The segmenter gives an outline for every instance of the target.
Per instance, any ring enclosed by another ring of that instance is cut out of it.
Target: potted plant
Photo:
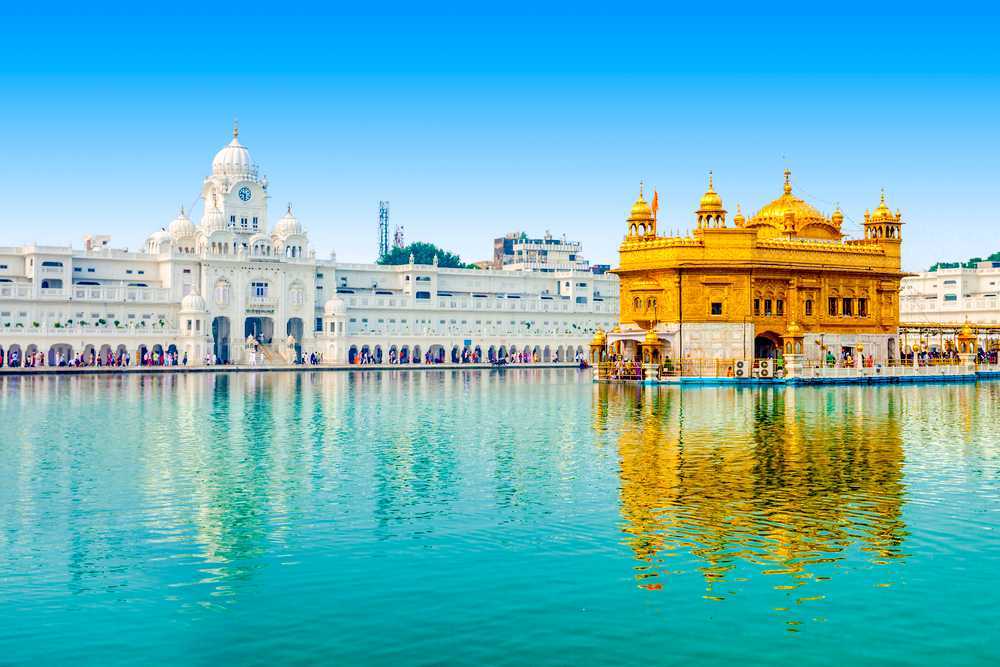
[[[119,320],[114,320],[113,325],[114,323],[115,328],[120,328],[121,324]]]
[[[60,322],[55,322],[53,325],[54,328],[58,329],[62,328],[62,326]]]
[[[107,322],[105,319],[102,318],[98,320],[98,325],[103,326],[101,327],[106,326]]]
[[[36,321],[34,321],[33,320],[32,325],[34,328],[38,328],[40,327],[40,323]]]

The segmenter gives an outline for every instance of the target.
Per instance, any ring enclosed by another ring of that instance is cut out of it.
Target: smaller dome
[[[205,299],[196,291],[192,291],[181,300],[181,311],[186,312],[207,312],[207,305]]]
[[[802,331],[800,326],[796,322],[792,321],[787,328],[786,336],[791,337],[799,337]]]
[[[733,219],[734,223],[737,227],[742,227],[745,223],[745,218],[741,211],[741,208],[739,204],[737,204],[737,210],[736,214]]]
[[[633,205],[630,212],[629,220],[652,220],[652,210],[650,205],[644,200],[643,193],[643,185],[640,183],[640,192],[636,201]]]
[[[644,340],[644,344],[651,345],[657,345],[661,343],[658,336],[654,330],[649,330],[646,334]]]
[[[194,225],[186,215],[182,206],[179,215],[172,221],[168,227],[168,232],[173,239],[180,239],[192,235],[196,233],[196,229]]]
[[[592,345],[604,345],[606,341],[606,334],[604,330],[600,328],[598,328],[595,333],[593,338],[591,342]]]
[[[343,299],[336,296],[334,296],[327,300],[324,306],[324,313],[328,316],[345,316],[347,311],[346,305]]]
[[[291,205],[289,202],[286,213],[278,222],[274,229],[274,234],[278,236],[285,237],[293,235],[301,235],[303,232],[302,226],[292,213],[291,209]]]
[[[833,212],[831,216],[831,220],[833,224],[839,227],[842,223],[844,219],[844,216],[838,205],[834,212]]]
[[[713,190],[713,176],[711,170],[709,173],[709,182],[708,189],[701,199],[699,207],[700,211],[710,212],[723,211],[723,206],[721,196]]]
[[[885,192],[883,188],[881,193],[879,206],[872,212],[871,216],[872,222],[884,222],[895,221],[895,217],[892,212],[886,204],[885,199]]]
[[[216,231],[224,231],[227,227],[225,219],[222,213],[213,201],[212,206],[207,206],[201,220],[200,226],[203,233],[209,235]]]
[[[148,241],[154,244],[158,244],[165,241],[167,242],[171,241],[171,235],[165,230],[162,229],[155,232],[149,237]]]

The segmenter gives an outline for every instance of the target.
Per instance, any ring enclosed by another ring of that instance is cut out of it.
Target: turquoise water
[[[641,388],[595,385],[574,369],[0,378],[0,663],[184,664],[586,664],[675,662],[820,665],[847,661],[886,664],[995,664],[1000,658],[997,624],[1000,615],[1000,383],[814,388]]]

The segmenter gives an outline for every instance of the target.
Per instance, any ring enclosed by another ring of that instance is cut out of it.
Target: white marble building
[[[422,265],[384,266],[317,259],[305,230],[289,209],[272,227],[268,218],[268,187],[234,129],[233,140],[216,154],[202,188],[204,211],[197,225],[182,212],[165,228],[150,235],[141,251],[114,250],[106,237],[88,237],[83,249],[37,246],[0,247],[0,349],[6,366],[11,351],[20,357],[40,351],[52,365],[61,353],[66,358],[127,351],[134,361],[147,352],[176,352],[194,366],[213,354],[220,362],[246,362],[245,338],[251,335],[264,344],[264,355],[272,364],[293,360],[298,353],[319,353],[326,364],[348,363],[364,352],[377,359],[425,360],[428,352],[440,360],[460,359],[463,349],[479,350],[483,359],[528,349],[540,360],[563,360],[585,350],[596,328],[610,328],[618,319],[618,278],[581,271],[542,272],[456,269]]]
[[[974,324],[1000,324],[1000,262],[990,261],[980,261],[974,267],[940,268],[904,278],[901,283],[900,304],[900,319],[902,324],[951,323],[961,324],[967,321]]]

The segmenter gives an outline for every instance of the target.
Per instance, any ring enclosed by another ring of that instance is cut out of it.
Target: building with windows
[[[919,325],[937,323],[961,324],[967,321],[974,324],[1000,324],[1000,260],[974,260],[966,263],[939,264],[927,271],[905,277],[901,282],[900,303],[900,319],[902,324]]]
[[[0,352],[5,360],[41,352],[49,363],[83,354],[86,360],[126,351],[134,361],[146,354],[176,353],[195,365],[213,356],[220,362],[245,362],[249,337],[263,347],[263,357],[274,363],[295,360],[300,354],[320,353],[325,364],[349,363],[361,355],[377,360],[419,361],[460,359],[464,350],[479,351],[482,360],[528,350],[540,360],[568,360],[585,349],[594,331],[618,320],[618,278],[570,269],[548,272],[454,269],[412,264],[399,266],[337,263],[336,259],[318,259],[290,204],[275,225],[268,221],[269,188],[234,129],[232,141],[216,154],[201,189],[205,209],[197,225],[182,209],[170,224],[152,234],[138,251],[114,249],[107,236],[87,236],[82,249],[32,245],[0,248]]]
[[[901,216],[890,211],[883,197],[875,211],[865,214],[864,239],[845,239],[841,229],[843,214],[838,208],[828,217],[794,194],[787,169],[782,194],[747,219],[738,210],[731,223],[711,180],[696,212],[694,231],[687,236],[662,236],[657,233],[657,216],[641,193],[627,218],[625,238],[620,247],[620,263],[614,272],[620,276],[621,321],[605,340],[627,357],[638,357],[642,349],[651,349],[654,357],[726,362],[779,356],[790,345],[808,361],[817,363],[831,354],[837,358],[862,352],[882,362],[898,357]]]
[[[543,238],[530,239],[525,232],[513,232],[494,240],[494,251],[493,268],[515,271],[534,271],[549,272],[577,270],[582,271],[590,270],[589,263],[583,256],[581,243],[567,240],[565,235],[560,239],[556,239],[547,231]]]

